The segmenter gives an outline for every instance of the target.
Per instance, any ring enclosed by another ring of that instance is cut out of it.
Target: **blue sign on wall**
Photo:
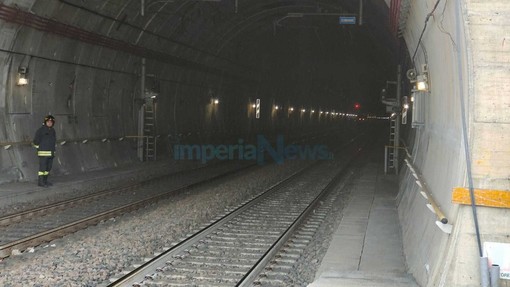
[[[356,17],[354,16],[340,16],[339,19],[339,24],[344,25],[355,25],[356,23]]]

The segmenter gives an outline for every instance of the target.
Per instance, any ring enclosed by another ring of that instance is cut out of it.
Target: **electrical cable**
[[[211,52],[174,39],[151,31],[135,25],[131,24],[124,19],[118,19],[98,12],[80,5],[78,5],[66,0],[58,0],[67,5],[77,9],[85,11],[92,14],[118,23],[118,27],[117,29],[123,25],[150,35],[155,37],[158,39],[163,39],[172,43],[195,51],[202,54],[215,58],[226,61],[237,66],[253,71],[257,71],[254,67],[250,67],[239,63],[231,59],[217,55]],[[166,1],[157,1],[159,2],[154,2],[148,5],[149,7],[153,4]]]
[[[469,149],[468,135],[467,124],[467,115],[465,105],[464,97],[462,92],[463,88],[459,94],[461,110],[462,132],[463,136],[464,148],[466,160],[466,170],[467,176],[472,209],[473,217],[475,228],[478,247],[479,255],[482,259],[483,254],[478,220],[476,202],[475,203],[474,187],[472,175],[472,170],[471,159]],[[458,59],[457,63],[459,71],[459,82],[462,86],[463,81],[462,66],[463,61],[461,57],[461,53],[457,52]],[[459,1],[456,1],[457,5],[456,8],[457,18],[460,19],[461,15],[460,10],[461,10]],[[457,38],[457,42],[460,43],[459,38],[461,34],[459,27],[462,23],[457,25],[457,29],[456,34]]]
[[[101,66],[95,66],[87,64],[83,64],[70,61],[54,59],[42,56],[39,56],[27,53],[19,52],[0,48],[0,52],[16,55],[25,56],[29,56],[30,59],[34,58],[51,62],[70,65],[98,70],[114,73],[122,74],[132,76],[138,76],[136,73],[113,69],[100,67]],[[164,82],[168,82],[176,84],[181,85],[200,88],[209,88],[209,86],[205,86],[200,84],[195,84],[176,80],[163,78],[156,78],[159,80]]]
[[[427,14],[427,16],[425,20],[425,23],[420,36],[415,50],[413,54],[412,60],[413,64],[416,56],[416,55],[424,34],[426,30],[428,22],[430,18],[433,14],[437,8],[441,0],[437,0],[431,12]]]
[[[445,2],[442,13],[441,14],[441,18],[440,23],[437,24],[438,27],[441,32],[449,36],[450,41],[452,42],[453,47],[457,52],[457,45],[453,39],[452,35],[444,28],[444,15],[448,1],[449,0],[445,0]]]

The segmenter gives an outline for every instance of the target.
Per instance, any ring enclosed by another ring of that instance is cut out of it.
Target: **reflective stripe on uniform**
[[[39,145],[32,144],[34,148],[35,147],[37,150],[39,147]]]
[[[46,175],[45,176],[50,174],[48,173],[50,172],[46,171],[42,173],[45,173],[42,175]]]
[[[38,156],[47,157],[51,157],[52,155],[52,151],[38,151]]]
[[[38,174],[38,176],[42,176],[46,173],[45,172],[39,171]]]

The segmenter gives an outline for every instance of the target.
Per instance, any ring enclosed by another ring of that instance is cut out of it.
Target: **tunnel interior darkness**
[[[53,175],[66,175],[118,167],[123,165],[140,166],[141,113],[148,100],[146,89],[158,91],[156,132],[158,155],[171,156],[173,143],[214,144],[258,134],[298,135],[327,129],[332,126],[357,126],[347,116],[332,117],[330,112],[388,115],[381,101],[381,89],[397,79],[397,64],[404,73],[416,63],[418,73],[426,74],[429,87],[412,105],[410,122],[402,127],[406,145],[411,152],[409,156],[428,182],[433,196],[453,224],[453,234],[444,233],[422,199],[413,173],[405,166],[400,171],[399,214],[406,258],[410,271],[419,283],[453,286],[478,282],[477,244],[471,228],[471,208],[452,203],[452,188],[468,186],[508,190],[508,107],[504,92],[508,90],[508,34],[509,1],[457,1],[363,0],[363,25],[339,25],[339,15],[359,16],[361,0],[0,0],[0,183],[35,180],[38,166],[31,141],[44,115],[55,115],[58,142]],[[504,217],[503,210],[480,208],[483,240],[508,242],[508,231],[495,218]],[[413,96],[409,81],[403,76],[402,96]],[[257,99],[261,100],[260,119],[255,119],[253,107]],[[16,85],[23,74],[27,81],[26,85]],[[388,97],[394,97],[395,91],[389,90]],[[141,77],[144,66],[147,77]]]
[[[12,29],[11,49],[1,49],[9,68],[5,102],[6,121],[25,128],[17,131],[6,128],[0,132],[1,137],[20,142],[31,138],[36,125],[44,115],[50,113],[57,117],[57,132],[61,141],[79,144],[63,148],[57,172],[66,173],[115,166],[136,161],[135,144],[116,140],[139,134],[140,108],[147,96],[141,93],[142,58],[146,59],[145,90],[157,90],[157,132],[159,149],[165,151],[175,138],[190,136],[188,142],[213,142],[212,135],[221,142],[229,132],[235,138],[248,134],[263,133],[270,131],[299,134],[306,130],[340,121],[342,113],[385,115],[385,107],[380,101],[380,92],[388,80],[395,80],[400,51],[406,51],[390,31],[387,3],[380,0],[364,0],[360,17],[360,0],[332,1],[291,0],[287,1],[239,0],[139,1],[53,0],[20,2],[6,1],[0,4],[0,18],[5,21],[4,30]],[[20,166],[10,158],[4,161],[3,168],[17,167],[28,172],[35,163],[29,162]],[[19,68],[28,68],[28,86],[16,86]],[[99,162],[66,160],[72,154],[89,154]],[[339,16],[355,16],[358,22],[353,25],[340,25]],[[255,119],[253,106],[260,99],[260,119]],[[89,143],[108,144],[106,149]],[[22,153],[31,159],[30,151],[23,149]]]
[[[148,71],[160,78],[182,82],[207,89],[205,97],[213,95],[226,101],[236,102],[235,98],[271,98],[278,103],[319,109],[351,112],[355,103],[360,103],[365,113],[385,113],[380,103],[379,93],[386,81],[395,77],[396,41],[389,32],[388,25],[387,7],[383,1],[374,0],[364,3],[362,20],[364,25],[339,25],[339,15],[359,16],[359,1],[237,1],[233,0],[215,1],[145,1],[143,13],[139,1],[94,1],[62,0],[55,2],[55,14],[51,15],[59,21],[89,31],[147,48],[143,53],[148,59]],[[40,0],[32,10],[48,11],[48,3]],[[138,66],[139,59],[132,59],[132,66]],[[102,51],[101,60],[110,61]],[[301,13],[301,17],[288,15]],[[116,55],[117,62],[123,57]]]

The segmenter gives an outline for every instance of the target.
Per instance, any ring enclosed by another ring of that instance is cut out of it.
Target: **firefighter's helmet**
[[[47,121],[51,121],[54,125],[55,121],[55,118],[51,115],[47,115],[46,117],[45,115],[44,122],[45,124]]]

